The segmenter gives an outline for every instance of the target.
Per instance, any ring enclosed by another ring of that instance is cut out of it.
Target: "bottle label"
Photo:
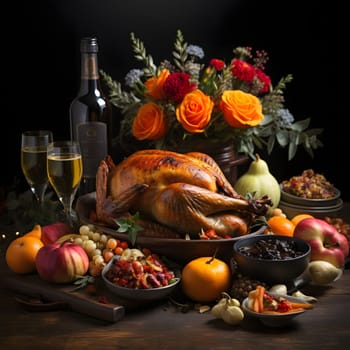
[[[77,127],[78,139],[80,144],[83,160],[83,176],[89,178],[95,178],[98,167],[100,163],[106,156],[108,151],[107,146],[107,124],[100,122],[89,122],[81,124]]]

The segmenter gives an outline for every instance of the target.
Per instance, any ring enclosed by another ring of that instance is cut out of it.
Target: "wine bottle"
[[[81,65],[81,76],[79,92],[70,105],[70,127],[71,139],[79,142],[81,150],[83,163],[83,176],[78,193],[80,195],[95,191],[96,173],[100,162],[108,154],[112,154],[112,141],[113,137],[112,122],[112,111],[110,103],[102,91],[99,75],[98,56],[98,43],[96,37],[83,37],[80,43]]]

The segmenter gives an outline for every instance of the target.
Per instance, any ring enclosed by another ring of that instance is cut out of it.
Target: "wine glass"
[[[47,172],[50,184],[51,184],[63,206],[66,222],[73,228],[75,228],[77,224],[77,216],[74,209],[72,207],[73,201],[82,178],[83,169],[82,162],[82,158],[79,143],[75,141],[56,141],[49,144],[47,148]]]
[[[53,135],[51,131],[47,130],[31,130],[22,132],[21,139],[21,167],[24,175],[31,189],[41,208],[43,204],[45,193],[49,184],[46,167],[47,149],[48,144],[53,141]]]

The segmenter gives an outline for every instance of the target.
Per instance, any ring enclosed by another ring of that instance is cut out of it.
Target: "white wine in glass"
[[[73,229],[77,224],[77,219],[76,214],[72,207],[73,202],[80,183],[81,182],[83,170],[82,159],[79,143],[74,141],[57,141],[49,144],[47,148],[47,172],[50,184],[51,184],[64,208],[66,221]]]
[[[49,184],[46,167],[47,151],[47,147],[49,143],[53,142],[53,135],[51,131],[47,130],[30,130],[22,133],[21,138],[21,167],[24,175],[29,185],[39,204],[43,205],[45,193]]]

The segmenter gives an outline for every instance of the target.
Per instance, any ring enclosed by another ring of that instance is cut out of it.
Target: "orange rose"
[[[233,127],[240,128],[245,128],[249,127],[256,126],[264,119],[264,115],[262,113],[262,106],[259,99],[255,96],[249,93],[244,92],[240,90],[228,90],[223,93],[221,99],[219,103],[219,107],[222,112],[227,123]]]
[[[147,80],[144,84],[146,88],[145,96],[148,97],[152,97],[156,99],[163,99],[165,98],[163,90],[163,86],[165,81],[169,75],[170,73],[168,69],[163,69],[159,74],[157,77],[152,77]]]
[[[176,115],[177,119],[184,129],[189,132],[194,133],[199,133],[204,132],[206,127],[209,123],[211,119],[211,115],[214,105],[214,103],[211,98],[198,89],[186,94],[180,105],[176,109]]]
[[[133,122],[132,127],[132,132],[135,138],[139,140],[155,140],[161,138],[165,133],[167,128],[166,123],[165,117],[163,111],[157,104],[151,102],[145,104],[139,108],[138,112]]]

